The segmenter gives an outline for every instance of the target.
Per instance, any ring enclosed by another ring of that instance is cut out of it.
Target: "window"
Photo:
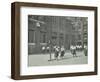
[[[52,32],[51,36],[52,35],[51,39],[52,37],[51,42],[52,40],[52,45],[56,45],[57,43],[57,33],[56,32]]]
[[[65,37],[67,38],[65,38],[66,44],[68,41],[69,39],[70,41],[69,36],[67,33]]]
[[[29,20],[28,23],[28,29],[34,29],[36,26],[36,22],[35,22],[31,20]]]
[[[29,30],[28,33],[28,43],[35,43],[35,31],[33,30]]]
[[[40,42],[42,43],[46,43],[46,32],[40,32]]]
[[[61,33],[60,36],[61,39],[63,39],[64,34]]]
[[[57,37],[57,33],[56,32],[52,32],[52,39],[56,39]]]
[[[81,36],[82,38],[81,34],[79,35],[78,36],[78,40],[81,40]]]
[[[60,36],[59,41],[59,45],[63,45],[64,41],[64,34],[61,33]]]

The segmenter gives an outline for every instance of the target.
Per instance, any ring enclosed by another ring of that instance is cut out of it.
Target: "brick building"
[[[83,18],[79,17],[72,17],[56,16],[45,16],[33,15],[29,15],[28,18],[28,53],[31,54],[37,53],[41,53],[42,46],[46,46],[44,47],[50,46],[52,47],[56,45],[61,46],[63,45],[67,51],[68,50],[70,49],[70,45],[72,44],[76,44],[74,43],[79,42],[83,44],[83,37],[84,39],[83,35],[84,37],[83,32],[84,32],[83,30],[84,26],[82,20],[81,22],[81,18],[83,21]]]

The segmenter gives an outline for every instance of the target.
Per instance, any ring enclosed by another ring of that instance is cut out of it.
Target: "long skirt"
[[[65,53],[64,51],[61,51],[61,53],[60,57],[63,57]]]
[[[74,50],[76,49],[72,50],[72,54],[75,55],[76,54],[76,50]]]
[[[84,49],[84,53],[86,57],[87,55],[87,49]]]
[[[59,52],[57,50],[55,53],[55,54],[56,59],[59,55]]]

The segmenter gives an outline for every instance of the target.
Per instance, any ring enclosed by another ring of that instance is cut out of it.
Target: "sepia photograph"
[[[57,16],[39,15],[28,15],[28,66],[48,66],[65,65],[78,65],[87,64],[88,62],[88,34],[87,36],[88,28],[88,17],[83,17],[65,16]]]

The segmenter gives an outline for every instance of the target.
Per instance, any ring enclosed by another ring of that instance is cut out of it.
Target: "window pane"
[[[46,43],[46,33],[44,32],[40,32],[40,37],[41,35],[40,40],[41,43]]]
[[[34,30],[29,30],[28,33],[28,42],[30,43],[34,43],[35,41],[35,34]]]

